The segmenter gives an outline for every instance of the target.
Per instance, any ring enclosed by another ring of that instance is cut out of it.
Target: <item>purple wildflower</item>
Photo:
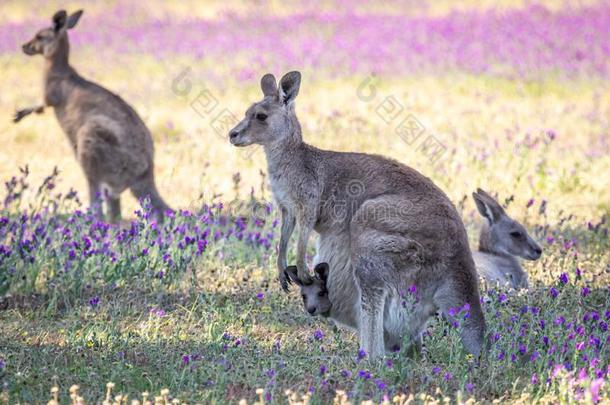
[[[376,379],[375,382],[376,385],[379,390],[382,391],[386,389],[386,384],[380,379]]]
[[[93,298],[89,299],[89,306],[93,309],[94,309],[98,306],[99,302],[99,297],[95,296],[97,297],[91,297]]]
[[[152,307],[149,312],[153,315],[162,318],[160,317],[164,317],[166,313],[165,313],[164,309]]]
[[[599,393],[605,382],[603,378],[597,378],[590,383],[589,390],[593,403],[597,403],[598,402],[600,398]]]

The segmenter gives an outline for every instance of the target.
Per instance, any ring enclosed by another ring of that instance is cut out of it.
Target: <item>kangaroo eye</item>
[[[323,297],[327,294],[323,291],[321,291],[317,293],[318,297]]]
[[[259,113],[261,112],[257,113],[255,117],[256,117],[257,120],[261,121],[265,121],[267,117],[267,115],[263,113]]]
[[[304,300],[306,300],[306,296],[304,293],[302,296],[303,301]]]
[[[516,239],[518,239],[522,237],[522,236],[521,232],[517,231],[515,231],[510,233],[510,236]]]

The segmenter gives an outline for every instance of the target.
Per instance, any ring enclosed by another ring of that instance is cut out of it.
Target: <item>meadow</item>
[[[608,222],[610,194],[610,4],[603,1],[448,1],[423,2],[407,1],[245,1],[102,1],[6,0],[0,25],[0,146],[0,313],[0,403],[101,402],[268,403],[505,403],[610,403],[610,242]],[[462,215],[474,250],[482,222],[470,195],[478,186],[498,196],[510,215],[525,225],[545,251],[539,261],[523,263],[532,285],[528,292],[482,285],[482,298],[491,346],[481,359],[471,358],[462,347],[456,327],[439,318],[428,324],[422,353],[413,359],[396,352],[377,363],[359,351],[356,335],[305,313],[297,293],[283,294],[276,279],[275,262],[279,220],[267,184],[265,156],[259,148],[237,149],[229,144],[226,133],[260,95],[259,79],[267,71],[277,76],[295,68],[304,75],[296,107],[306,141],[321,148],[383,154],[411,166],[432,179],[448,194]],[[51,110],[12,124],[14,110],[41,102],[43,58],[25,56],[19,48],[61,8],[86,10],[78,26],[70,32],[72,65],[83,75],[118,93],[136,109],[151,130],[155,143],[155,171],[159,190],[176,212],[160,226],[151,217],[149,207],[125,193],[121,226],[108,225],[88,213],[85,178]]]

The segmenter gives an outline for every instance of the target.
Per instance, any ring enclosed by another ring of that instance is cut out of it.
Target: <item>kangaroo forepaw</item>
[[[300,271],[298,274],[299,280],[300,280],[302,284],[307,285],[311,284],[313,282],[313,278],[306,269],[304,271]]]
[[[13,118],[13,122],[16,123],[20,122],[21,120],[32,112],[31,109],[24,109],[20,110],[17,110],[14,115]]]
[[[14,123],[18,123],[20,121],[25,117],[33,113],[40,114],[44,113],[44,106],[36,106],[38,107],[27,108],[19,110],[16,111],[13,117],[13,121]]]
[[[292,282],[290,278],[287,274],[285,270],[281,272],[280,271],[279,278],[280,284],[283,291],[287,293],[290,289],[290,284],[292,284]]]

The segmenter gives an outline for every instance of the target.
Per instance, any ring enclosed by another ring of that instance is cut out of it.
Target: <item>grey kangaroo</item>
[[[517,257],[529,260],[536,260],[542,255],[542,249],[533,239],[521,224],[508,216],[498,202],[487,193],[480,188],[472,195],[480,214],[488,221],[481,230],[478,251],[473,252],[473,256],[478,273],[489,283],[507,285],[515,289],[529,288],[528,278],[521,266]]]
[[[281,231],[277,264],[281,288],[288,289],[286,253],[289,239],[297,223],[298,233],[296,262],[298,279],[305,285],[312,283],[305,257],[308,241],[313,230],[319,234],[318,261],[328,263],[331,269],[327,281],[330,299],[334,309],[358,314],[357,326],[361,346],[373,359],[384,354],[384,316],[387,304],[396,301],[409,286],[416,285],[420,298],[412,310],[408,327],[414,338],[437,308],[450,317],[452,308],[470,307],[470,315],[463,324],[462,340],[466,348],[476,356],[480,353],[484,338],[485,320],[480,306],[477,275],[464,226],[455,208],[445,194],[430,180],[411,168],[384,157],[359,153],[344,153],[321,150],[303,142],[300,125],[295,112],[295,100],[299,92],[301,77],[300,72],[291,72],[282,77],[278,86],[274,75],[266,74],[260,82],[264,98],[249,107],[244,119],[229,132],[230,142],[237,147],[260,143],[265,151],[272,190],[281,214]],[[356,303],[339,301],[335,295],[351,285],[356,286]]]
[[[109,220],[114,223],[120,219],[120,194],[129,187],[137,199],[148,198],[159,219],[163,220],[163,212],[169,208],[158,193],[154,180],[153,143],[150,132],[132,107],[116,95],[102,87],[81,77],[69,63],[69,47],[68,30],[74,28],[82,15],[82,9],[68,16],[65,10],[60,10],[53,16],[51,27],[40,30],[32,40],[23,45],[23,52],[28,55],[42,54],[45,60],[44,71],[44,105],[18,110],[13,121],[17,122],[33,112],[42,113],[45,107],[52,107],[61,127],[66,134],[88,181],[90,201],[98,216],[102,216],[101,198],[103,189],[108,201]]]

